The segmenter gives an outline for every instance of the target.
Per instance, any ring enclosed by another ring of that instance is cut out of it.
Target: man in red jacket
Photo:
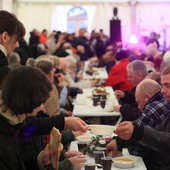
[[[117,64],[113,66],[111,70],[108,75],[108,78],[106,80],[106,86],[112,86],[114,90],[128,91],[132,89],[133,87],[132,83],[128,80],[127,72],[126,67],[129,63],[129,61],[127,57],[128,57],[128,52],[124,50],[118,50],[116,56]]]

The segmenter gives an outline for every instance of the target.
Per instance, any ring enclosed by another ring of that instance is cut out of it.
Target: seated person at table
[[[115,93],[116,96],[120,103],[120,105],[116,105],[114,106],[114,110],[120,112],[122,116],[123,120],[127,120],[132,121],[137,119],[141,112],[138,109],[138,107],[135,99],[135,95],[136,87],[145,77],[148,74],[146,66],[141,60],[135,60],[133,61],[127,65],[127,70],[128,78],[132,83],[134,86],[132,90],[130,91],[124,91],[124,92],[120,90],[116,90]]]
[[[49,56],[43,55],[45,56],[40,56],[40,57],[36,59],[34,64],[35,66],[43,71],[46,77],[51,83],[54,83],[54,73],[56,69],[53,67],[57,64],[52,61],[56,61],[57,59],[57,57]],[[59,113],[59,100],[58,91],[55,85],[53,84],[53,88],[51,92],[50,91],[50,96],[44,104],[45,108],[47,109],[47,113],[51,116],[58,115]],[[72,131],[67,131],[63,133],[68,135],[64,135],[68,140],[70,136],[70,140],[68,141],[69,143],[71,139],[72,140],[74,140],[75,135],[81,134],[79,133],[75,133],[73,132],[72,134]],[[67,116],[71,116],[72,113],[69,111],[60,108],[60,113],[62,113]],[[64,145],[68,143],[63,143]],[[54,60],[55,58],[56,60]],[[73,134],[74,133],[74,136]]]
[[[157,83],[161,84],[161,73],[157,72],[158,71],[154,71],[149,73],[148,74],[145,78],[146,79],[152,79],[156,81]]]
[[[108,45],[106,48],[106,52],[99,61],[98,67],[106,67],[107,73],[109,73],[111,69],[116,63],[115,56],[116,50],[115,46],[114,48],[113,45]]]
[[[0,137],[1,141],[0,150],[0,166],[2,170],[12,169],[25,170],[26,168],[23,161],[18,149],[18,145],[16,137],[20,128],[24,125],[25,117],[36,116],[37,112],[41,109],[42,105],[48,97],[51,90],[51,84],[46,80],[44,76],[39,70],[35,69],[22,67],[23,68],[16,69],[15,71],[11,71],[4,80],[2,86],[2,91],[0,105],[0,114],[1,130]],[[43,165],[46,165],[47,162],[43,162]],[[43,156],[41,161],[45,161]],[[31,82],[29,78],[31,74]],[[53,151],[51,154],[55,152]],[[37,160],[34,161],[37,162]]]
[[[67,59],[63,60],[63,58],[59,58],[55,56],[49,55],[41,55],[43,56],[39,56],[35,61],[35,63],[41,59],[48,59],[53,62],[53,66],[50,65],[48,61],[45,60],[41,61],[40,68],[41,69],[44,71],[48,78],[52,79],[52,84],[53,82],[55,86],[54,88],[56,92],[56,87],[59,94],[60,102],[60,114],[61,112],[65,114],[65,116],[70,116],[72,115],[71,110],[72,112],[72,106],[69,101],[70,97],[74,97],[73,98],[79,93],[82,93],[82,90],[78,88],[73,87],[69,87],[68,88],[67,83],[64,79],[64,75],[62,73],[62,69],[64,69],[68,63],[65,63],[66,62],[68,62]],[[52,105],[54,104],[57,105],[54,103],[52,104],[49,100],[51,100],[52,99],[48,99],[47,103]],[[51,110],[52,108],[49,106],[47,107]],[[52,98],[54,98],[54,94],[52,93],[53,94]],[[55,73],[53,73],[54,71],[55,69]],[[57,97],[58,99],[58,95],[57,93]],[[50,71],[49,73],[47,72]],[[65,64],[64,66],[64,62]]]
[[[128,52],[124,50],[118,50],[115,57],[117,62],[117,64],[113,66],[108,75],[108,78],[106,80],[106,86],[112,86],[114,90],[120,90],[124,91],[127,90],[131,90],[133,87],[132,83],[128,80],[127,72],[126,67],[129,63],[128,56]]]
[[[53,84],[53,88],[51,92],[50,91],[50,96],[44,104],[46,109],[47,109],[47,114],[49,114],[51,116],[58,115],[59,113],[59,99],[58,92],[54,84],[54,74],[55,70],[53,60],[50,60],[51,58],[50,59],[41,57],[41,58],[36,59],[35,64],[35,66],[43,71],[47,79]],[[61,158],[65,160],[62,161],[60,163],[59,170],[70,170],[73,165],[76,164],[77,168],[78,167],[82,158],[78,155],[80,155],[80,152],[72,151],[68,151],[70,152],[62,152],[62,153],[60,160],[62,159]],[[65,146],[71,142],[71,141],[75,140],[76,136],[80,135],[83,133],[79,131],[74,131],[68,130],[62,132],[62,137],[61,141],[64,146]],[[46,140],[48,140],[48,136],[46,136]],[[64,159],[65,157],[67,159]],[[61,114],[61,109],[60,112]]]
[[[69,56],[65,58],[69,61],[70,65],[69,67],[64,70],[65,75],[65,79],[68,84],[69,87],[77,87],[81,89],[83,88],[87,88],[94,87],[95,84],[94,83],[92,80],[84,80],[81,78],[76,82],[75,83],[76,71],[77,67],[77,63],[76,59],[72,56]]]
[[[142,81],[137,85],[135,96],[138,103],[138,107],[142,112],[138,119],[134,121],[134,124],[140,125],[149,126],[154,128],[165,120],[169,113],[169,109],[170,107],[165,100],[163,96],[160,91],[161,90],[161,86],[155,81],[150,79],[146,79]],[[119,138],[114,139],[111,143],[107,145],[107,151],[110,150],[114,150],[114,152],[116,152],[115,147],[117,147],[119,151],[120,150],[124,147],[128,147],[128,150],[130,154],[142,157],[145,164],[148,170],[154,169],[155,170],[159,167],[161,166],[161,164],[162,158],[160,154],[151,149],[131,140],[130,140],[126,142]]]
[[[15,69],[21,66],[21,60],[19,54],[15,52],[13,52],[8,59],[8,61],[9,65],[8,65],[10,69],[10,70]]]
[[[170,132],[169,134],[170,128],[170,111],[169,113],[165,120],[160,124],[155,129],[148,126],[138,125],[134,123],[128,122],[124,122],[120,124],[115,132],[121,139],[126,140],[132,140],[137,142],[144,146],[146,146],[158,152],[162,155],[163,159],[163,161],[162,165],[160,169],[163,170],[169,170],[170,168],[170,144],[169,146],[170,140]],[[162,90],[161,91],[165,98],[169,106],[170,104],[170,89],[168,85],[170,84],[170,66],[169,66],[162,72],[161,77]]]
[[[55,70],[53,61],[47,58],[41,58],[36,60],[35,66],[43,71],[47,79],[53,84],[53,88],[51,92],[50,91],[50,96],[46,101],[44,104],[45,108],[47,109],[47,113],[51,116],[58,115],[60,113],[66,114],[68,113],[67,117],[68,116],[72,116],[68,114],[71,113],[70,114],[72,113],[68,111],[60,108],[60,112],[59,111],[59,101],[60,101],[57,88],[56,87],[54,84],[54,74]],[[69,131],[68,131],[63,132],[63,133],[65,137],[68,141],[66,143],[62,143],[65,145],[69,143],[73,140],[74,140],[76,136],[74,135],[81,135],[82,133],[81,131],[81,133]]]
[[[48,97],[51,90],[51,83],[48,82],[43,74],[37,69],[29,67],[22,67],[10,72],[7,76],[2,85],[2,95],[0,108],[1,110],[1,124],[3,128],[1,128],[1,141],[4,143],[1,145],[0,154],[1,156],[0,167],[5,170],[6,169],[19,169],[23,170],[28,168],[24,161],[22,156],[20,154],[19,150],[20,145],[18,146],[16,138],[19,134],[18,132],[22,133],[21,132],[27,124],[27,119],[36,116],[38,111],[41,111],[42,105]],[[40,123],[36,125],[32,120],[32,124],[33,123],[31,127],[34,133],[39,133],[46,130],[39,129],[42,127]],[[36,158],[33,161],[28,163],[36,166],[37,162],[36,154],[31,156]],[[42,159],[46,162],[42,164],[46,165],[49,164],[50,160],[46,161],[43,156]],[[10,130],[4,131],[4,126],[5,128]],[[54,150],[49,153],[54,154]],[[46,126],[47,130],[50,127]],[[26,94],[27,98],[24,98]],[[34,132],[34,128],[35,130],[37,132]],[[6,138],[4,135],[5,132]],[[53,123],[51,120],[51,124]],[[81,160],[83,159],[81,156]],[[12,134],[9,136],[7,135]],[[29,134],[24,134],[27,135]],[[12,146],[11,144],[12,141]],[[85,157],[84,160],[85,162]]]

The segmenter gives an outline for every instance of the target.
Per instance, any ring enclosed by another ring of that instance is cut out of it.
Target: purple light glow
[[[129,39],[129,43],[132,44],[137,44],[138,43],[138,39],[135,34],[132,34]]]

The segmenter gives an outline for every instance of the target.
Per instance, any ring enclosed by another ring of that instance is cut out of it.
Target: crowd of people
[[[4,10],[0,10],[0,125],[0,137],[1,141],[0,150],[0,165],[1,169],[6,170],[10,169],[17,170],[35,170],[54,169],[51,165],[51,156],[55,154],[56,150],[50,150],[48,142],[51,129],[55,126],[62,133],[62,137],[61,141],[64,147],[60,152],[60,157],[59,170],[81,170],[82,163],[86,162],[86,158],[80,151],[67,151],[67,146],[79,136],[87,131],[88,125],[85,121],[77,117],[72,116],[73,105],[72,100],[78,93],[82,93],[82,89],[96,86],[96,80],[92,79],[84,80],[82,74],[84,67],[84,62],[88,60],[97,67],[106,67],[108,77],[105,81],[105,85],[112,87],[120,104],[114,106],[114,110],[120,112],[123,119],[115,131],[118,136],[113,139],[106,147],[106,152],[112,151],[113,156],[124,147],[128,148],[130,154],[142,157],[147,169],[150,170],[168,170],[170,166],[169,161],[169,134],[170,82],[170,51],[159,51],[158,45],[152,42],[148,43],[146,49],[128,48],[124,48],[121,42],[113,42],[104,33],[101,28],[98,32],[94,29],[89,37],[85,29],[80,29],[78,36],[59,31],[54,31],[49,35],[45,28],[41,32],[35,29],[30,33],[29,44],[23,39],[26,32],[24,25],[19,21],[15,15]]]

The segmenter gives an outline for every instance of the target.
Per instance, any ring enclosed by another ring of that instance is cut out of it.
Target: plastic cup
[[[93,96],[93,97],[97,97],[99,102],[100,98],[100,94],[96,94],[94,95]]]
[[[101,106],[103,108],[105,108],[106,103],[106,99],[102,99],[104,100],[100,100]]]
[[[98,100],[99,100],[98,97],[94,97],[92,98],[93,100],[93,106],[97,106]]]
[[[102,164],[101,159],[104,155],[106,153],[103,151],[95,151],[93,152],[95,161],[96,164]]]
[[[78,151],[79,151],[84,155],[86,155],[87,149],[87,143],[85,142],[79,142],[77,143],[78,147]]]
[[[106,101],[107,95],[105,94],[101,94],[101,100],[105,99]]]
[[[85,164],[84,167],[85,170],[95,170],[96,166],[95,164]]]
[[[101,159],[103,170],[111,170],[112,164],[112,157],[102,157]]]

